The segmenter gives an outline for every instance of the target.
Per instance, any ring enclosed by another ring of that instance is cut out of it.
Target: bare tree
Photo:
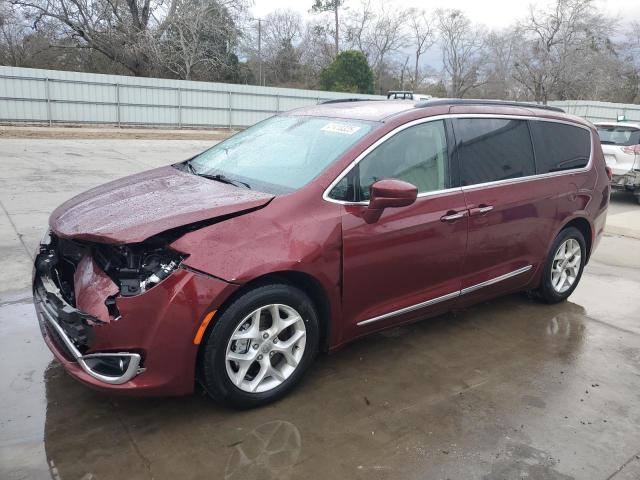
[[[37,29],[27,22],[19,8],[5,2],[0,4],[0,64],[23,67],[50,68],[75,70],[89,68],[102,68],[102,62],[109,72],[123,73],[100,54],[86,49],[79,49],[75,48],[74,42],[61,36],[59,30],[52,21],[41,21]]]
[[[420,82],[420,58],[426,51],[434,45],[436,38],[433,23],[427,15],[425,11],[413,8],[408,11],[410,18],[410,35],[414,51],[414,72],[412,82],[412,88],[415,90]]]
[[[299,70],[301,53],[299,48],[304,30],[302,18],[298,12],[290,9],[278,9],[265,17],[264,47],[264,55],[267,68],[274,82],[278,83],[295,81]]]
[[[518,33],[515,29],[511,28],[500,31],[492,31],[486,37],[484,53],[485,63],[485,84],[481,90],[481,96],[488,98],[518,99],[524,96],[521,86],[513,79],[514,71],[515,46],[518,44]]]
[[[234,22],[226,8],[215,2],[192,0],[179,2],[175,15],[169,20],[162,42],[152,45],[154,55],[161,64],[181,79],[191,80],[199,70],[201,79],[219,79],[225,72],[229,63],[230,47],[235,44],[236,36],[236,30]]]
[[[358,8],[352,8],[349,12],[346,23],[346,41],[348,48],[358,50],[367,55],[367,35],[372,21],[375,15],[372,3],[372,0],[361,0],[360,4]]]
[[[622,65],[621,72],[622,86],[621,84],[623,102],[636,102],[640,101],[640,22],[636,21],[629,24],[624,33],[624,38],[619,47],[620,55],[620,60]]]
[[[484,33],[481,29],[474,27],[468,18],[459,10],[437,10],[437,15],[439,38],[442,48],[444,73],[448,78],[450,86],[449,90],[452,97],[464,97],[467,92],[483,83],[480,72],[482,52],[484,45]]]
[[[535,100],[546,104],[552,94],[566,90],[569,73],[576,61],[580,61],[594,49],[602,48],[607,41],[607,33],[612,29],[614,22],[600,15],[594,5],[593,0],[556,0],[554,8],[546,10],[538,10],[532,6],[528,17],[519,27],[521,39],[519,51],[516,58],[514,78],[526,89]]]
[[[13,66],[25,66],[28,55],[25,46],[24,38],[27,36],[28,27],[19,14],[7,4],[0,4],[0,63]]]
[[[391,6],[385,5],[384,0],[380,0],[379,8],[374,14],[370,15],[370,20],[366,26],[369,27],[363,32],[362,41],[365,55],[367,56],[376,76],[376,89],[381,93],[384,91],[382,79],[389,57],[397,53],[407,45],[408,38],[405,29],[405,24],[407,15],[405,10]],[[363,17],[366,13],[367,12],[363,12]]]
[[[21,7],[36,27],[42,22],[48,20],[58,22],[70,37],[76,40],[79,47],[88,47],[100,52],[110,59],[123,65],[134,75],[150,75],[158,66],[153,62],[154,51],[162,40],[170,25],[175,22],[175,15],[181,0],[169,0],[169,4],[161,0],[11,0],[12,4]],[[244,7],[244,0],[217,0],[218,4],[229,9]]]
[[[638,68],[640,68],[640,21],[634,21],[629,24],[625,32],[625,38],[623,45],[627,53],[626,60],[631,62]]]
[[[339,19],[339,8],[343,5],[345,0],[314,0],[311,10],[312,12],[317,13],[331,11],[334,16],[334,27],[335,55],[337,56],[340,50],[339,45],[340,36],[339,29],[340,24]]]
[[[149,73],[150,62],[146,45],[149,41],[149,28],[154,18],[150,0],[145,0],[141,5],[135,0],[129,0],[125,3],[114,0],[100,0],[96,3],[76,0],[11,0],[14,4],[24,8],[26,14],[36,26],[48,19],[59,22],[67,31],[70,36],[78,41],[79,46],[87,46],[101,52],[106,56],[125,65],[133,74],[140,75]],[[169,7],[169,13],[165,18],[170,18],[175,10],[176,0]]]
[[[334,60],[334,46],[331,40],[328,36],[324,24],[316,21],[306,23],[301,43],[299,47],[300,52],[301,74],[307,87],[318,87],[319,75],[322,70]]]
[[[404,63],[398,63],[399,71],[399,86],[400,90],[405,90],[405,78],[407,77],[409,60],[410,60],[410,56],[408,54],[405,59]]]

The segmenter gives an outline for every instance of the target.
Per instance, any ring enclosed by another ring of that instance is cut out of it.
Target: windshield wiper
[[[184,164],[187,168],[190,173],[195,175],[199,175],[198,174],[195,169],[191,163],[191,160],[187,160]]]
[[[234,179],[230,179],[230,178],[222,174],[216,174],[194,173],[197,175],[204,178],[217,181],[228,184],[236,186],[240,186],[241,185],[251,190],[251,186],[247,183],[239,180]]]
[[[238,180],[230,178],[222,174],[211,174],[201,173],[196,170],[191,163],[191,161],[187,161],[183,164],[185,164],[190,173],[208,179],[232,185],[237,186],[237,187],[241,185],[251,190],[251,187],[248,183]]]

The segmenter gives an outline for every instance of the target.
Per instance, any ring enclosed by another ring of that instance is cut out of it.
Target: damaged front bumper
[[[34,303],[43,337],[56,358],[73,377],[94,388],[115,392],[142,395],[178,395],[193,392],[198,346],[194,341],[197,330],[206,314],[220,305],[238,286],[213,277],[180,267],[151,289],[134,296],[115,295],[116,317],[97,313],[105,311],[105,289],[100,286],[105,277],[87,278],[77,284],[72,298],[67,287],[54,270],[43,266],[43,256],[51,255],[49,247],[43,244],[37,257],[33,280]],[[101,271],[95,264],[91,270],[100,275]],[[61,292],[60,284],[66,288]]]
[[[101,323],[98,320],[77,310],[66,302],[51,279],[43,275],[36,275],[34,285],[34,300],[42,334],[51,341],[55,342],[55,346],[64,354],[65,360],[76,362],[86,374],[99,381],[107,384],[118,385],[126,383],[145,370],[141,365],[141,355],[137,353],[122,352],[112,353],[98,353],[83,355],[80,348],[86,349],[89,342],[89,337],[92,332],[91,324]]]

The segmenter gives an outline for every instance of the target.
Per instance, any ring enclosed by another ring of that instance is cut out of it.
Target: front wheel
[[[540,285],[537,291],[539,297],[547,303],[558,303],[567,299],[573,292],[577,286],[581,277],[586,259],[586,246],[583,234],[577,229],[572,226],[561,231],[555,240],[550,250],[549,256],[546,262]]]
[[[273,284],[258,287],[245,293],[229,305],[215,322],[207,337],[200,360],[200,379],[206,391],[215,399],[226,405],[236,408],[250,408],[267,404],[283,396],[299,381],[318,351],[318,318],[313,303],[307,295],[296,287],[284,284]]]

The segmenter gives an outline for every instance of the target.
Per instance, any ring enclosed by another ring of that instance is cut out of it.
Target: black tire
[[[215,400],[224,405],[232,408],[243,409],[258,407],[273,402],[287,394],[300,380],[317,355],[319,340],[319,322],[317,313],[312,301],[302,290],[287,284],[271,284],[257,287],[243,294],[226,307],[219,317],[214,317],[214,324],[206,336],[199,359],[198,369],[200,382],[209,395]],[[281,384],[270,390],[257,393],[251,393],[238,388],[232,381],[227,373],[226,354],[230,338],[243,319],[259,308],[271,304],[283,304],[295,309],[303,319],[306,333],[306,341],[303,354],[296,368]]]
[[[586,260],[587,253],[585,240],[583,234],[577,229],[573,227],[569,227],[562,230],[555,239],[552,245],[545,263],[541,281],[539,287],[535,292],[540,300],[550,304],[558,303],[566,300],[573,292],[579,283],[581,278]],[[574,282],[569,289],[561,293],[554,288],[551,279],[551,271],[553,267],[555,254],[560,246],[569,239],[574,239],[579,243],[581,256],[579,270]]]

